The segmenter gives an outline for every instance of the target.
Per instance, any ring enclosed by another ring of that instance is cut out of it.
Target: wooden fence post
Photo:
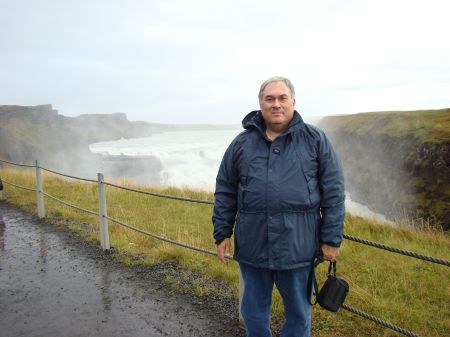
[[[99,209],[99,215],[100,237],[101,245],[104,250],[109,250],[110,248],[109,236],[108,227],[108,222],[106,218],[107,213],[106,206],[106,198],[104,181],[104,177],[102,173],[98,173],[98,187]]]
[[[4,186],[2,182],[2,181],[0,176],[0,201],[4,200],[3,192]],[[2,167],[0,163],[0,168]]]
[[[39,166],[39,161],[37,160],[35,161],[36,169],[36,195],[37,201],[38,217],[40,218],[44,218],[45,216],[44,196],[43,194],[41,170]]]

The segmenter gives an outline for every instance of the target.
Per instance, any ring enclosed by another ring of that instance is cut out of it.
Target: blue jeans
[[[272,299],[272,293],[274,282],[277,287],[282,297],[285,311],[286,320],[281,333],[281,337],[310,337],[311,333],[311,307],[307,293],[307,288],[308,278],[311,267],[308,266],[290,270],[273,270],[256,268],[243,264],[239,264],[244,282],[244,292],[241,306],[241,310],[247,334],[247,337],[271,337],[272,335],[270,328],[270,315]]]

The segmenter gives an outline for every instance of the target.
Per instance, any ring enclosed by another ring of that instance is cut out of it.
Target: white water
[[[91,144],[89,149],[95,153],[114,155],[121,155],[140,156],[151,155],[157,157],[161,162],[162,168],[160,180],[163,185],[197,188],[214,191],[216,175],[224,152],[232,140],[243,129],[230,129],[228,130],[175,131],[159,133],[150,137],[129,139]],[[389,222],[383,215],[375,213],[365,206],[355,202],[346,194],[346,209],[352,214],[368,218],[373,218],[382,222]]]
[[[214,190],[216,175],[224,152],[230,143],[237,134],[243,130],[239,129],[232,129],[230,130],[175,131],[154,134],[150,137],[130,139],[124,139],[116,141],[91,144],[90,149],[93,153],[98,153],[114,155],[152,155],[158,158],[161,162],[163,168],[161,173],[160,180],[163,185],[182,186],[186,186],[210,190]]]

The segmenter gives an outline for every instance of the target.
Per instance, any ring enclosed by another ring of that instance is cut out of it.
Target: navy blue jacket
[[[340,162],[329,141],[321,130],[305,123],[296,111],[287,129],[272,142],[267,138],[265,132],[265,125],[260,111],[253,111],[244,118],[243,123],[245,130],[235,138],[225,152],[216,180],[215,201],[213,213],[214,235],[217,244],[234,234],[235,239],[234,258],[238,261],[258,268],[281,269],[292,269],[310,264],[321,243],[325,243],[338,247],[343,239],[344,199],[344,181]]]

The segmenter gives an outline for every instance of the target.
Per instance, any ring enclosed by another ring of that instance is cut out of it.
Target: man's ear
[[[293,105],[295,108],[296,102],[295,97],[293,100]]]

